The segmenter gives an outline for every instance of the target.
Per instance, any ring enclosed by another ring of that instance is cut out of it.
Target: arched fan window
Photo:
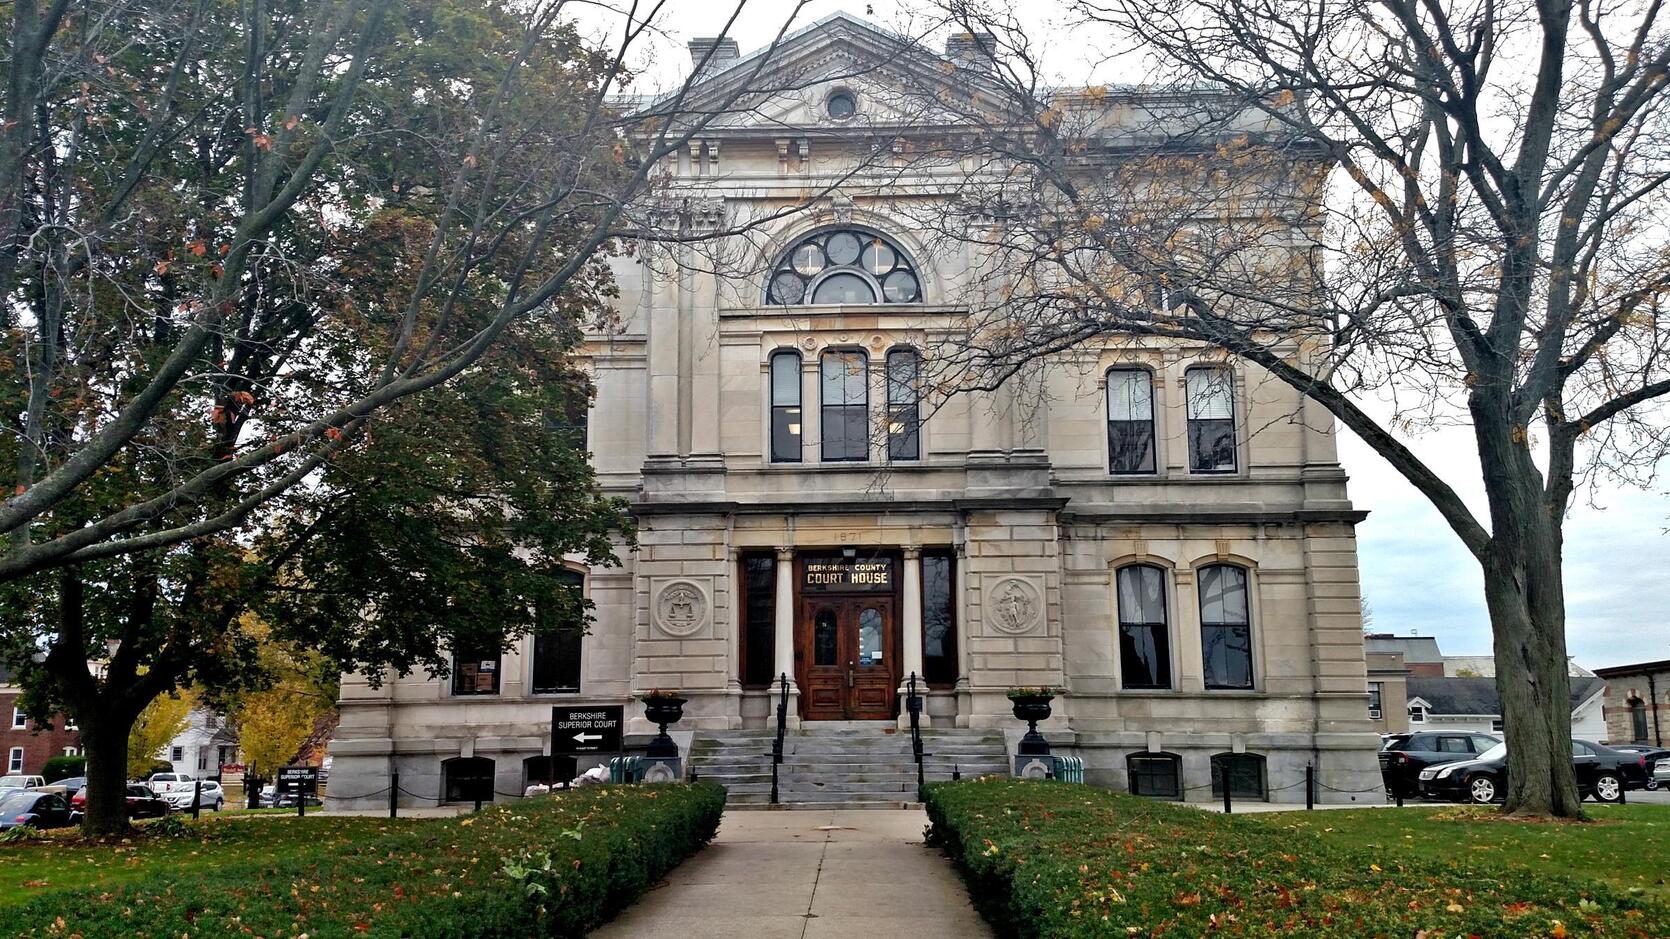
[[[872,231],[850,228],[823,230],[802,238],[777,262],[767,283],[766,300],[770,305],[918,303],[922,295],[921,283],[913,263],[896,245]]]

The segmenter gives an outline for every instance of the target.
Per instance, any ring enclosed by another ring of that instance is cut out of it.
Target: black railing
[[[913,670],[909,677],[907,687],[906,707],[909,718],[913,756],[916,764],[918,780],[918,798],[921,799],[921,791],[925,784],[924,761],[924,751],[920,728],[920,717],[922,709],[922,699],[917,690],[917,675]]]
[[[783,755],[789,693],[789,686],[786,673],[781,673],[780,678],[780,698],[777,709],[777,727],[772,749],[772,770],[770,804],[779,804],[779,767],[783,760]]]

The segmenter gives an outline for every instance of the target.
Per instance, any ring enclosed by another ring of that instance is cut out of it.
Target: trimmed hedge
[[[172,937],[248,936],[271,937],[480,937],[579,936],[619,911],[715,836],[726,798],[723,787],[702,784],[592,787],[518,801],[471,816],[420,824],[398,833],[354,843],[347,850],[320,848],[276,861],[240,864],[235,858],[187,872],[155,875],[117,888],[52,892],[1,912],[11,928],[5,934],[27,937]],[[236,824],[281,826],[290,822],[276,817],[240,820]]]
[[[1080,785],[1043,781],[984,780],[930,784],[924,793],[934,836],[959,868],[977,907],[1006,936],[1047,939],[1118,936],[1289,935],[1348,937],[1461,937],[1670,936],[1670,908],[1601,884],[1516,870],[1463,856],[1451,864],[1397,859],[1371,848],[1262,824],[1256,819],[1216,814]]]

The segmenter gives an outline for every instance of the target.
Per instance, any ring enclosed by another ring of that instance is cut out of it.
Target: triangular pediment
[[[887,31],[845,12],[831,15],[789,35],[774,47],[756,50],[690,84],[680,105],[672,105],[675,95],[665,95],[647,109],[676,106],[687,113],[719,112],[703,131],[727,135],[847,135],[964,123],[969,109],[996,114],[1003,97],[999,86],[975,67],[960,65],[926,47],[921,41]],[[856,109],[848,116],[830,107],[832,96],[849,94]]]

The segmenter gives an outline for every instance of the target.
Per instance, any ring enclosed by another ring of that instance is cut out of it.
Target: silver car
[[[213,780],[202,780],[197,783],[200,788],[200,811],[221,811],[225,802],[225,794],[219,783]],[[193,799],[193,790],[191,784],[187,783],[183,787],[159,794],[174,811],[190,811]]]
[[[1648,789],[1670,788],[1670,757],[1663,757],[1656,761],[1649,776]]]

